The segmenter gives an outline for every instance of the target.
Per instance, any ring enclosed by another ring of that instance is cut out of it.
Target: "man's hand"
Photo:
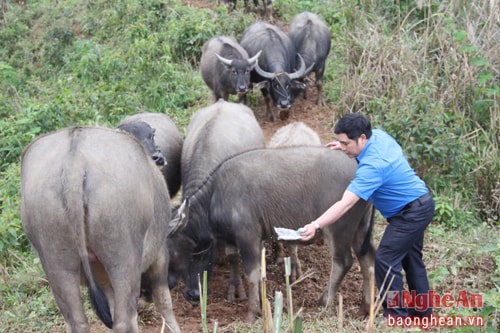
[[[327,147],[333,150],[341,150],[342,148],[340,142],[336,141],[332,141],[328,143],[327,142],[326,147]]]
[[[316,230],[316,226],[311,223],[310,223],[299,229],[301,231],[300,234],[303,237],[299,240],[304,241],[308,241],[315,237]]]

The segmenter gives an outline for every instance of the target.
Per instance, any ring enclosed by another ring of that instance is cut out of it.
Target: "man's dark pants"
[[[401,305],[401,293],[403,289],[403,280],[401,272],[404,268],[409,291],[415,291],[415,295],[422,294],[428,295],[429,285],[426,269],[422,257],[422,252],[425,229],[431,221],[434,215],[434,203],[431,194],[427,194],[409,204],[393,217],[387,219],[388,224],[376,253],[375,262],[375,273],[377,285],[381,296],[383,296],[385,289],[394,274],[394,279],[389,289],[396,292],[389,293],[392,295],[396,294],[400,296],[399,305]],[[384,316],[402,316],[415,315],[422,316],[432,314],[432,308],[419,312],[414,309],[406,309],[398,306],[387,308],[387,298],[383,302],[384,310]],[[386,279],[385,285],[381,286],[389,269],[391,270]]]

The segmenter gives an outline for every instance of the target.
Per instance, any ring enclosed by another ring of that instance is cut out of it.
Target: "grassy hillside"
[[[58,311],[51,298],[39,266],[22,231],[19,215],[19,162],[22,149],[38,135],[73,125],[100,125],[113,127],[126,115],[142,111],[163,112],[169,115],[183,132],[191,114],[200,107],[211,103],[211,97],[199,74],[197,67],[203,42],[218,34],[234,35],[238,40],[242,31],[259,16],[239,10],[230,13],[215,0],[195,1],[205,6],[185,6],[181,0],[57,1],[43,0],[23,1],[5,0],[0,3],[0,287],[0,322],[7,323],[7,331],[50,331],[50,325],[61,326]],[[375,124],[391,133],[402,145],[411,163],[430,186],[437,203],[435,220],[438,226],[433,237],[445,241],[438,249],[434,259],[448,261],[442,252],[459,246],[453,257],[470,256],[464,265],[469,268],[473,259],[494,262],[490,274],[480,276],[487,281],[484,293],[498,293],[500,253],[498,217],[500,213],[500,163],[498,146],[500,126],[500,30],[499,5],[497,1],[439,0],[358,0],[276,0],[273,5],[274,21],[284,27],[294,15],[305,10],[317,13],[325,19],[332,31],[332,50],[327,62],[324,92],[332,122],[345,112],[360,111],[369,115]],[[437,273],[436,281],[443,284],[459,272],[450,264]],[[497,316],[500,301],[497,296],[490,304]],[[482,241],[481,247],[475,247],[467,237]]]

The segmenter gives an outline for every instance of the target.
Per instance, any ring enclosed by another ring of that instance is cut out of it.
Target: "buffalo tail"
[[[76,168],[70,163],[74,162],[71,159],[66,162],[61,174],[61,178],[63,197],[68,221],[76,221],[72,224],[74,227],[74,237],[82,266],[83,274],[86,280],[92,305],[96,313],[106,326],[111,329],[113,327],[113,323],[108,301],[103,291],[94,278],[89,260],[89,253],[87,249],[85,225],[87,217],[86,213],[88,209],[87,202],[87,176],[85,170]],[[80,184],[80,186],[74,186],[74,184]]]
[[[113,327],[113,322],[109,306],[108,301],[103,291],[100,286],[96,283],[88,283],[88,280],[86,276],[87,282],[89,295],[91,302],[92,306],[94,309],[97,315],[105,325],[107,328],[112,329]]]
[[[359,253],[360,256],[364,256],[367,253],[371,246],[371,239],[373,228],[375,217],[375,209],[372,205],[370,209],[371,211],[370,216],[370,220],[368,229],[365,235],[365,237]]]

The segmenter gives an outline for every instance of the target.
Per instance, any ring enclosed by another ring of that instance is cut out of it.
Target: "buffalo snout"
[[[162,152],[159,150],[158,150],[154,152],[151,157],[155,163],[155,164],[159,166],[163,166],[166,165],[166,161],[164,156]]]
[[[187,289],[184,294],[184,296],[193,306],[197,306],[199,304],[200,300],[200,293],[199,289]],[[209,289],[208,288],[207,295],[209,295],[211,294],[211,290]]]
[[[244,92],[242,93],[248,92],[249,88],[247,84],[241,84],[240,86],[239,84],[238,91],[240,92]]]

